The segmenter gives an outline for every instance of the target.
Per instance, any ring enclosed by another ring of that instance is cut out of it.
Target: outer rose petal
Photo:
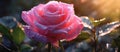
[[[24,26],[24,29],[25,33],[27,36],[28,37],[32,39],[40,42],[47,43],[48,41],[46,37],[36,32],[35,32],[29,28],[32,28],[29,26]]]
[[[69,41],[74,39],[78,36],[80,32],[83,28],[83,24],[81,23],[80,18],[76,17],[76,19],[74,23],[74,26],[71,27],[71,31],[68,32],[69,35],[66,36],[66,40]]]
[[[22,17],[23,21],[30,25],[32,25],[28,23],[32,23],[32,20],[29,16],[26,11],[23,11],[22,13]]]

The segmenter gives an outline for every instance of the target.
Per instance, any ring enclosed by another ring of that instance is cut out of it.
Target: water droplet
[[[108,27],[107,30],[110,30]]]
[[[66,39],[62,39],[62,40],[59,41],[61,42],[66,41]]]
[[[100,29],[99,33],[103,33],[102,29],[101,31]]]

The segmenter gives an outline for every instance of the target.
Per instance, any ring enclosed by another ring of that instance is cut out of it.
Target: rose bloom
[[[55,46],[58,46],[58,41],[60,40],[64,40],[69,41],[75,39],[79,34],[83,27],[82,23],[80,18],[74,14],[74,9],[72,4],[68,4],[60,2],[55,1],[51,1],[46,4],[39,4],[39,5],[32,8],[31,10],[27,11],[23,11],[22,14],[22,19],[25,20],[23,21],[29,25],[25,25],[24,28],[25,34],[30,38],[37,41],[46,43],[50,43]]]

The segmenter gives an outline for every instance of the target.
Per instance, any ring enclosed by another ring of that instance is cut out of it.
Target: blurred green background
[[[58,1],[67,2],[65,3],[70,3],[74,4],[75,11],[76,15],[81,16],[87,16],[97,18],[97,19],[106,17],[107,18],[111,18],[111,20],[119,20],[120,18],[120,6],[119,2],[120,2],[119,0],[108,0],[110,1],[102,0],[56,0]],[[20,17],[21,12],[24,10],[29,10],[34,6],[38,5],[40,3],[46,3],[50,0],[0,0],[0,17],[7,16],[11,16]]]

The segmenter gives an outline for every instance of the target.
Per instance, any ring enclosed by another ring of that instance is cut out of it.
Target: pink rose
[[[68,4],[60,2],[55,1],[51,1],[46,4],[40,4],[37,6],[36,6],[30,10],[28,11],[23,11],[22,14],[22,19],[29,25],[24,26],[24,29],[27,36],[32,39],[38,41],[47,43],[49,42],[55,46],[58,46],[58,41],[60,40],[64,40],[69,41],[75,39],[79,34],[83,27],[82,23],[80,18],[74,14],[73,4],[72,6],[72,4]]]

